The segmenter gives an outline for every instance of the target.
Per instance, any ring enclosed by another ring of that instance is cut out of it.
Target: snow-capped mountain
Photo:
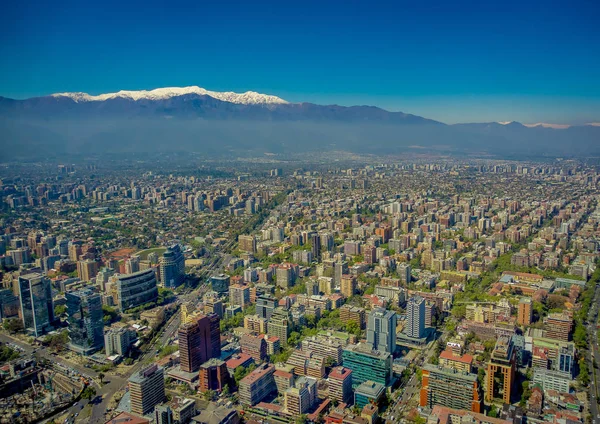
[[[129,91],[122,90],[115,93],[109,93],[97,95],[96,96],[81,92],[73,92],[57,93],[50,95],[53,97],[64,97],[69,98],[76,102],[90,102],[103,101],[120,98],[132,100],[136,101],[141,100],[163,100],[190,94],[206,95],[219,100],[231,103],[249,105],[284,104],[290,103],[276,96],[263,94],[251,91],[243,93],[210,91],[197,86],[189,86],[187,87],[173,87],[159,88],[151,90]]]
[[[528,157],[543,155],[600,157],[600,125],[569,126],[542,124],[522,124],[518,122],[495,122],[447,125],[430,119],[401,112],[394,112],[371,106],[347,106],[289,102],[278,97],[254,92],[239,93],[210,91],[197,86],[161,88],[152,90],[130,91],[92,95],[85,93],[62,93],[20,100],[0,97],[0,157],[43,157],[93,152],[106,153],[149,151],[201,151],[205,154],[223,155],[227,152],[296,152],[338,150],[382,154],[403,154],[417,148],[420,155],[426,148],[438,153],[467,154],[484,152],[495,156]]]

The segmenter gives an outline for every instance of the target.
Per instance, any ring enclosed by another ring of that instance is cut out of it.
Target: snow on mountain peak
[[[82,102],[103,101],[111,99],[122,98],[136,101],[144,99],[151,100],[161,100],[188,94],[206,95],[222,101],[239,104],[287,104],[288,102],[276,96],[263,94],[250,91],[243,93],[209,91],[203,88],[196,86],[191,86],[187,87],[172,87],[160,88],[148,91],[144,90],[136,91],[128,91],[122,90],[118,92],[102,94],[94,96],[86,93],[78,92],[54,93],[51,97],[67,97],[76,102]]]

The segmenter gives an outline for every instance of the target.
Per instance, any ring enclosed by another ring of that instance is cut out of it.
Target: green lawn
[[[156,247],[158,248],[153,248],[140,251],[136,253],[136,254],[140,256],[141,260],[147,260],[148,255],[153,252],[158,254],[159,256],[163,254],[167,249],[164,247]]]

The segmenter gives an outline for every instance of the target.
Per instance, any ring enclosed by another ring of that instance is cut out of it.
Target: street
[[[600,424],[600,416],[598,410],[598,387],[600,384],[600,377],[594,367],[594,358],[597,362],[600,360],[598,348],[598,341],[599,343],[597,325],[599,294],[599,286],[596,285],[593,302],[592,301],[588,317],[588,334],[590,338],[590,343],[591,347],[590,354],[587,358],[591,381],[589,386],[590,412],[594,424]]]

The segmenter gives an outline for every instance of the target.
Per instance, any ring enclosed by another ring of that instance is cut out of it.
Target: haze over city
[[[600,188],[600,35],[598,2],[287,2],[28,1],[3,4],[0,20],[0,210],[0,424],[599,424]]]

